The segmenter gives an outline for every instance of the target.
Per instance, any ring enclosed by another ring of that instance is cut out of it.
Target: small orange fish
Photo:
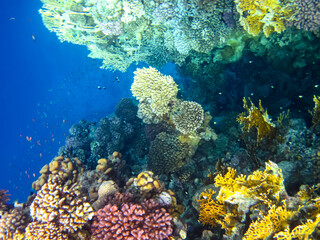
[[[26,136],[26,140],[30,142],[32,139],[32,137],[30,137]]]
[[[39,157],[42,157],[42,153],[38,154],[41,156]]]
[[[35,173],[31,174],[34,176],[32,177],[35,177]]]
[[[52,142],[56,139],[52,138]]]
[[[37,145],[40,146],[41,146],[40,142],[38,141],[37,140]]]

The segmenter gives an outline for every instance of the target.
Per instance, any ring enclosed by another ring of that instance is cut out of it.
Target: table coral
[[[134,240],[147,239],[162,240],[167,239],[173,233],[172,224],[172,218],[165,208],[159,207],[161,206],[152,199],[150,200],[145,200],[141,203],[124,202],[120,204],[108,204],[97,212],[92,227],[91,227],[94,239],[119,239]]]

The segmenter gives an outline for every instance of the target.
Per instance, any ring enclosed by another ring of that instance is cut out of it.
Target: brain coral
[[[49,178],[47,183],[43,185],[40,191],[38,191],[37,195],[30,207],[30,214],[35,222],[38,222],[33,224],[43,231],[45,226],[54,224],[62,235],[65,233],[73,233],[82,228],[94,215],[93,210],[88,202],[86,202],[85,198],[80,196],[80,193],[77,186],[70,187],[67,185],[63,186],[60,179],[55,176]]]
[[[134,81],[131,87],[132,94],[139,100],[139,111],[144,113],[144,120],[148,121],[149,120],[154,118],[154,115],[159,118],[165,117],[163,116],[168,113],[170,109],[169,105],[171,101],[176,99],[178,88],[172,77],[163,75],[157,70],[154,68],[150,67],[148,68],[137,69],[134,73]]]
[[[189,134],[193,132],[200,127],[203,122],[204,118],[204,112],[200,104],[190,101],[184,101],[180,104],[179,109],[179,111],[173,115],[172,119],[175,126],[177,130],[184,134]]]
[[[182,143],[178,140],[178,135],[162,132],[158,134],[154,141],[152,141],[149,152],[148,157],[148,165],[151,170],[156,174],[168,173],[177,171],[185,164],[185,160],[188,155],[190,150],[188,144]]]

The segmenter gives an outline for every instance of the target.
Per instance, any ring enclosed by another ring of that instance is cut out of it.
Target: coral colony
[[[133,63],[144,62],[152,66],[136,69],[131,87],[133,98],[124,98],[118,104],[114,113],[95,122],[82,120],[71,127],[64,145],[53,159],[40,169],[40,177],[31,185],[35,192],[25,203],[9,204],[10,193],[0,189],[0,239],[9,240],[67,239],[140,240],[218,240],[254,240],[275,239],[279,240],[320,239],[320,199],[319,195],[320,167],[320,99],[318,90],[320,47],[320,3],[316,0],[192,0],[152,1],[130,0],[40,0],[44,3],[40,11],[45,27],[57,34],[60,40],[87,46],[90,57],[102,59],[102,68],[124,71]],[[187,84],[155,69],[169,62],[175,63],[181,74],[191,79]],[[296,95],[297,89],[306,95]]]

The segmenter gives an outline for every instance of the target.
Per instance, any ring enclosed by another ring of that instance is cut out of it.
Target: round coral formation
[[[166,209],[162,207],[152,199],[150,200],[146,200],[141,203],[134,203],[126,201],[118,205],[116,204],[107,204],[104,208],[99,210],[96,214],[96,217],[91,228],[94,239],[98,239],[139,240],[145,240],[149,239],[158,240],[162,240],[167,239],[171,236],[173,231],[172,226],[172,218],[169,214]]]
[[[178,88],[172,77],[163,75],[157,70],[154,68],[151,67],[147,68],[137,69],[134,73],[134,81],[131,87],[132,94],[139,100],[139,111],[142,115],[144,121],[151,122],[153,118],[160,118],[164,117],[164,115],[169,113],[170,107],[169,105],[172,100],[176,99]]]
[[[184,143],[180,142],[177,135],[173,134],[168,134],[164,132],[158,134],[155,140],[151,144],[148,156],[148,166],[154,173],[159,174],[166,174],[178,171],[185,163],[189,153],[190,149],[189,145]]]
[[[159,180],[154,178],[154,173],[150,171],[143,171],[145,172],[141,172],[134,180],[134,186],[135,186],[140,189],[141,192],[149,192],[153,190],[159,190],[161,186],[161,184]]]
[[[179,108],[180,108],[178,112],[174,114],[173,115],[172,119],[175,126],[177,130],[184,134],[188,134],[192,133],[196,130],[202,125],[204,118],[204,112],[200,104],[190,101],[184,101],[180,104]]]

